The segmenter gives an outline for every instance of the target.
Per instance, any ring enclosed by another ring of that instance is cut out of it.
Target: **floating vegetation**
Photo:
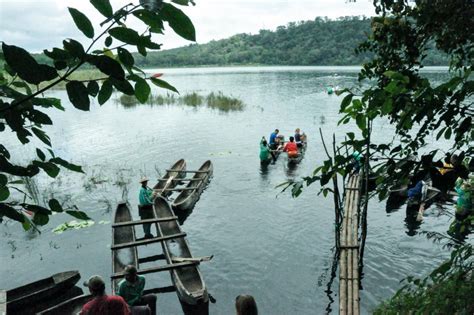
[[[84,228],[89,227],[95,224],[95,222],[91,220],[84,221],[80,221],[72,220],[73,221],[66,222],[58,226],[52,230],[53,233],[60,234],[68,230],[70,230],[75,229],[75,230]]]
[[[172,94],[168,93],[164,95],[161,94],[157,95],[151,95],[148,100],[144,105],[175,105],[175,104],[194,107],[204,106],[224,112],[237,111],[242,111],[245,106],[242,100],[231,96],[227,96],[220,92],[212,92],[206,96],[201,95],[196,92],[188,93],[177,97],[176,94]],[[141,105],[134,96],[125,95],[121,95],[116,101],[125,107],[135,107]]]

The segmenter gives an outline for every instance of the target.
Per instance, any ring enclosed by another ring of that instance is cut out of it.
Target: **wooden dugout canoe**
[[[81,295],[68,300],[61,303],[55,306],[36,314],[39,315],[75,315],[79,313],[84,305],[92,299],[92,295],[88,294],[86,295]]]
[[[185,188],[177,197],[173,202],[172,205],[174,211],[188,211],[192,209],[198,200],[208,181],[213,172],[213,167],[212,163],[209,159],[200,167],[198,171],[192,178]]]
[[[137,247],[127,247],[129,248],[116,249],[112,250],[112,274],[122,272],[127,265],[133,265],[138,267],[138,262]],[[130,225],[131,226],[126,226],[113,228],[112,235],[112,246],[124,243],[134,242],[136,238],[134,226]],[[120,203],[117,207],[114,217],[114,223],[119,223],[132,221],[132,217],[128,205],[125,203]],[[115,294],[116,290],[121,279],[114,279],[112,282],[112,294]]]
[[[78,271],[67,271],[52,275],[52,276],[29,284],[12,289],[7,291],[7,314],[14,314],[24,308],[54,298],[70,289],[77,283],[80,278],[80,275]]]
[[[168,182],[168,178],[172,177],[176,179],[180,179],[185,177],[186,173],[179,171],[185,171],[186,169],[186,163],[184,159],[180,159],[174,164],[158,182],[153,188],[154,190],[159,189],[164,189],[165,187],[169,189],[175,188],[179,181],[175,180]],[[165,197],[171,195],[172,191],[163,191],[162,190],[161,195]]]
[[[185,314],[208,314],[209,296],[198,265],[189,266],[170,270],[171,277],[179,299],[182,305]],[[185,237],[181,237],[161,242],[168,264],[173,263],[173,257],[180,258],[193,258],[188,243]],[[174,213],[169,204],[163,197],[157,196],[154,201],[154,209],[155,213],[158,218],[173,217]],[[177,221],[173,220],[174,221],[162,222],[159,223],[160,229],[163,236],[183,233]]]

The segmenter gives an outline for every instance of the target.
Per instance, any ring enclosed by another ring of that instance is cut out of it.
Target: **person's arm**
[[[139,278],[138,289],[140,297],[140,299],[143,295],[144,290],[146,282],[146,278],[143,276],[138,276]]]

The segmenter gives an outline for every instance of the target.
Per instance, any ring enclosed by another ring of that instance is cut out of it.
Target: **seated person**
[[[296,140],[292,136],[288,139],[291,140],[285,145],[283,150],[284,152],[288,152],[288,157],[298,157],[298,149],[297,145],[294,140]]]
[[[300,148],[303,146],[303,142],[301,138],[300,128],[298,128],[295,130],[295,134],[294,138],[296,143],[299,149]]]
[[[279,131],[278,129],[274,129],[276,130],[272,133],[271,134],[269,140],[269,146],[272,150],[276,150],[278,146],[277,142],[278,140],[277,138]]]
[[[125,278],[119,282],[118,287],[116,294],[124,298],[129,306],[141,306],[146,305],[150,308],[151,315],[156,315],[156,296],[152,294],[143,295],[145,284],[145,277],[137,274],[137,270],[135,266],[131,265],[127,265],[124,270],[125,274]]]
[[[118,296],[109,296],[105,294],[105,282],[101,277],[96,275],[91,277],[84,285],[88,287],[93,299],[84,305],[80,313],[82,315],[95,315],[104,314],[129,315],[130,311],[129,307],[122,297]]]
[[[275,154],[269,149],[268,144],[265,138],[263,136],[262,139],[260,143],[260,158],[261,162],[266,162],[270,160],[270,159],[273,160],[274,163],[276,160]]]

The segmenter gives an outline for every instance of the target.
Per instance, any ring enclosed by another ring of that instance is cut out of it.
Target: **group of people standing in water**
[[[297,157],[299,153],[298,149],[303,147],[306,141],[306,137],[305,133],[301,133],[300,128],[296,128],[294,136],[289,136],[289,141],[285,143],[284,136],[279,134],[279,129],[275,129],[271,134],[268,142],[263,136],[260,142],[260,159],[262,163],[270,161],[270,160],[275,163],[277,156],[280,152],[287,152],[289,157]]]

